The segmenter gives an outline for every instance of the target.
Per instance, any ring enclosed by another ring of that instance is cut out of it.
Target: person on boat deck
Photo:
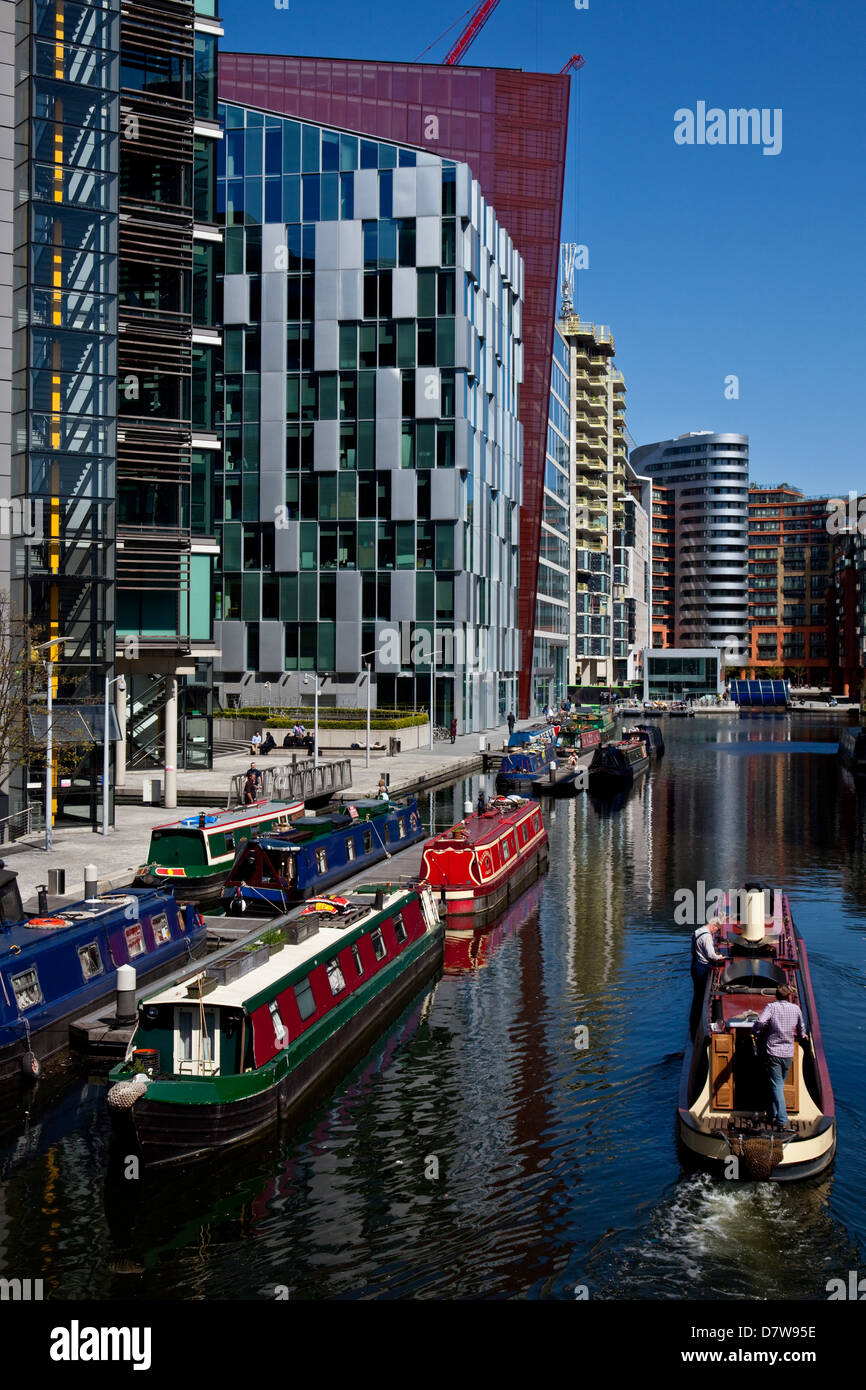
[[[507,717],[507,722],[509,730],[509,735],[513,734],[515,722],[515,717],[513,711],[510,711]]]
[[[389,800],[389,792],[384,777],[380,777],[377,789],[377,798],[385,800]]]
[[[254,775],[248,774],[244,783],[243,792],[243,805],[250,805],[254,803],[256,799],[256,783]]]
[[[256,767],[253,761],[250,765],[245,776],[247,780],[252,779],[254,787],[257,793],[261,790],[262,784],[262,774]]]
[[[793,1061],[795,1036],[805,1043],[807,1037],[801,1010],[791,999],[791,992],[788,986],[783,985],[776,989],[776,998],[768,1004],[753,1025],[753,1033],[766,1033],[766,1049],[770,1097],[770,1118],[775,1127],[783,1130],[789,1124],[784,1095],[785,1079]]]
[[[691,971],[696,992],[702,992],[712,964],[726,961],[727,957],[717,951],[715,945],[713,927],[720,925],[716,922],[709,922],[698,926],[693,933]]]
[[[572,752],[569,757],[568,762],[568,767],[571,771],[579,767],[579,760],[576,753]]]
[[[479,792],[477,803],[477,814],[480,815],[484,813],[487,807],[487,803],[485,793],[482,788]]]

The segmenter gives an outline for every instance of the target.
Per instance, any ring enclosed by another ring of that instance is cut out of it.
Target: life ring
[[[57,928],[62,927],[66,925],[66,919],[61,917],[49,917],[39,918],[36,917],[29,919],[27,925],[31,927],[44,928],[44,927]]]

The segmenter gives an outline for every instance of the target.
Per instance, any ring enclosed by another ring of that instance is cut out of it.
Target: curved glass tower
[[[676,576],[674,639],[676,647],[718,647],[724,649],[726,660],[734,665],[747,661],[749,649],[748,606],[748,435],[694,431],[673,439],[639,447],[629,457],[633,467],[665,488],[672,507]]]

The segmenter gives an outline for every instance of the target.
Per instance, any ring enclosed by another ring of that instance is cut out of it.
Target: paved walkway
[[[195,811],[191,806],[172,810],[145,804],[119,804],[116,809],[116,825],[105,839],[87,826],[78,827],[62,825],[54,828],[52,853],[44,853],[44,831],[0,848],[0,854],[9,869],[16,870],[22,898],[26,905],[39,884],[47,884],[49,868],[65,868],[67,895],[83,896],[85,866],[91,863],[97,867],[100,892],[127,883],[146,857],[151,827]],[[501,749],[508,737],[507,725],[495,730],[459,736],[453,745],[449,741],[435,742],[433,748],[413,749],[391,757],[371,751],[370,768],[365,769],[363,752],[353,754],[352,792],[355,796],[374,795],[380,775],[388,773],[391,796],[443,780],[451,780],[479,768],[482,739],[491,751]],[[202,810],[226,806],[232,774],[245,772],[251,760],[248,755],[231,754],[216,758],[213,770],[178,771],[178,788],[202,791]],[[281,749],[254,761],[262,768],[291,759],[291,753]],[[140,791],[146,781],[159,773],[127,773],[126,788]],[[518,721],[517,728],[534,726],[539,720]]]

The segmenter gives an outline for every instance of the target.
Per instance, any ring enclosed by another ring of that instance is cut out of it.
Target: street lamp
[[[320,691],[318,673],[314,673],[314,745],[314,770],[318,770],[319,762],[318,723],[318,703]],[[310,678],[309,674],[305,674],[303,683],[308,686]],[[323,677],[323,684],[327,678]]]
[[[125,692],[126,687],[125,678],[122,674],[114,678],[105,677],[104,716],[103,782],[102,835],[107,836],[109,832],[109,817],[108,798],[109,776],[109,742],[110,714],[109,699],[111,686],[117,683],[120,693]]]
[[[47,676],[47,716],[46,739],[46,776],[45,799],[45,852],[50,852],[53,848],[52,822],[53,814],[53,740],[52,717],[53,695],[53,660],[51,649],[56,645],[62,645],[67,641],[74,640],[71,636],[51,638],[46,642],[35,645],[34,650],[40,651],[47,646],[49,654],[45,661]]]
[[[268,720],[270,721],[272,717],[271,696],[271,683],[267,681],[263,683],[267,693],[267,698]]]
[[[370,764],[371,713],[371,665],[369,661],[365,661],[365,667],[367,687],[366,737],[366,748],[365,767],[369,770]],[[361,653],[362,659],[375,655],[376,649],[370,651]]]

